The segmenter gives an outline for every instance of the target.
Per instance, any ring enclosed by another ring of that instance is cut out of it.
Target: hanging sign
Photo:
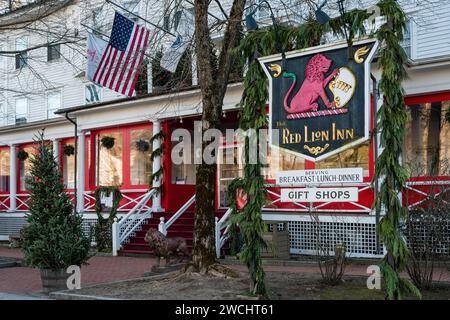
[[[304,170],[282,171],[276,172],[276,184],[282,186],[301,186],[313,184],[323,184],[327,185],[334,184],[340,184],[359,183],[363,182],[363,168],[341,168],[337,169],[320,169]]]
[[[370,119],[370,64],[378,46],[376,41],[371,39],[354,43],[352,50],[352,56],[349,60],[349,51],[346,44],[320,46],[302,50],[286,53],[286,59],[283,64],[280,54],[258,59],[270,81],[270,112],[271,144],[284,150],[312,161],[320,161],[344,150],[359,145],[369,139]]]
[[[289,188],[281,189],[280,200],[282,202],[358,202],[358,187],[350,187],[348,188]]]

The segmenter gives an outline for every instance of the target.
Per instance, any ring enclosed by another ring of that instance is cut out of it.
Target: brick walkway
[[[155,263],[155,259],[151,258],[119,257],[102,257],[96,256],[89,259],[89,265],[81,267],[81,278],[82,286],[107,282],[136,278],[141,277],[145,271],[149,271]],[[6,268],[0,269],[0,292],[15,293],[34,293],[42,290],[40,275],[39,270],[25,267],[16,267],[12,268]],[[20,258],[23,256],[20,250],[0,247],[0,256]]]
[[[151,267],[155,264],[155,259],[146,257],[102,257],[96,256],[89,259],[89,266],[82,266],[82,286],[141,277],[145,271],[149,271]],[[0,269],[0,292],[13,293],[35,293],[42,290],[39,270],[22,267]],[[273,272],[288,272],[319,273],[318,267],[312,265],[310,266],[265,266],[264,270]],[[346,275],[355,275],[366,276],[367,265],[349,265],[346,269]],[[0,247],[0,256],[20,258],[23,256],[20,250]],[[435,280],[450,282],[450,270],[436,270],[434,276]],[[245,271],[246,267],[242,265],[228,265],[236,269]]]

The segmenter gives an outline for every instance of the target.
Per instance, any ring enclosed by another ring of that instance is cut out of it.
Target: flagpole
[[[175,37],[176,37],[176,35],[168,30],[152,22],[147,20],[136,14],[132,12],[120,5],[110,0],[105,0],[106,2],[111,4],[131,14],[156,28],[157,28]]]

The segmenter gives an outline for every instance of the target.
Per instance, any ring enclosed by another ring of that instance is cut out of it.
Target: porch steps
[[[158,226],[160,222],[160,217],[164,217],[166,222],[175,212],[164,212],[162,213],[154,213],[152,217],[143,225],[140,230],[135,232],[135,236],[129,239],[129,242],[123,245],[122,249],[118,251],[118,254],[123,256],[130,255],[150,255],[153,253],[148,244],[144,239],[147,232],[150,228],[158,229]],[[176,220],[168,230],[167,236],[171,238],[176,237],[180,237],[186,239],[187,244],[190,251],[192,250],[194,227],[194,211],[186,211],[180,218]]]
[[[131,237],[128,243],[124,244],[122,248],[118,251],[118,255],[125,256],[148,256],[153,254],[153,253],[148,244],[144,239],[147,232],[150,228],[158,229],[158,226],[160,222],[160,217],[164,217],[166,222],[174,213],[162,212],[164,213],[154,213],[152,218],[148,219],[146,223],[142,225],[141,229],[135,232],[135,236]],[[170,238],[179,237],[186,239],[187,244],[189,251],[192,251],[194,230],[194,210],[188,210],[169,227],[167,236]],[[226,212],[222,210],[215,213],[220,218]]]

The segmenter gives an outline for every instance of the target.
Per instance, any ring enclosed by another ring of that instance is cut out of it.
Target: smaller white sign
[[[356,183],[363,182],[363,168],[340,168],[336,169],[320,169],[304,170],[282,171],[276,173],[276,183],[281,186],[301,186],[309,184],[329,184]]]
[[[350,187],[348,188],[289,188],[281,189],[281,202],[354,202],[358,201],[358,187]]]

